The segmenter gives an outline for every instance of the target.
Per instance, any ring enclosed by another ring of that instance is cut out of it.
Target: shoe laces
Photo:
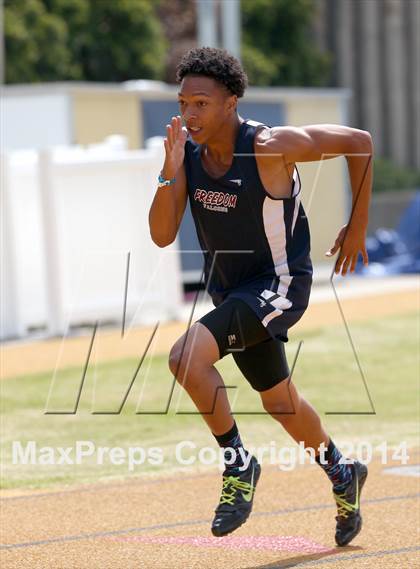
[[[334,497],[337,505],[338,518],[347,518],[355,509],[353,505],[346,501],[346,492],[339,494],[334,493]]]
[[[249,491],[253,488],[250,483],[240,480],[240,476],[223,476],[223,484],[221,497],[220,504],[225,504],[234,505],[234,501],[238,490],[243,491]]]

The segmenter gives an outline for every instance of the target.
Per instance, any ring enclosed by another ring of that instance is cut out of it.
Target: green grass
[[[92,414],[92,411],[116,411],[139,363],[135,359],[103,364],[88,370],[77,414],[60,415],[44,414],[52,379],[52,372],[4,380],[2,384],[2,488],[31,487],[44,487],[60,484],[82,483],[114,478],[124,478],[146,472],[162,472],[180,468],[174,457],[175,444],[183,440],[191,440],[198,446],[216,446],[201,417],[195,414],[178,414],[176,410],[192,412],[194,408],[185,393],[176,385],[168,413],[165,412],[173,379],[168,370],[165,356],[145,360],[121,413],[117,415]],[[367,441],[374,445],[385,442],[392,447],[405,440],[409,447],[418,444],[419,430],[419,375],[418,366],[419,324],[417,314],[398,316],[350,325],[350,329],[357,353],[376,412],[372,415],[348,414],[325,414],[332,412],[369,412],[371,408],[366,390],[343,326],[323,328],[298,336],[292,333],[287,347],[288,363],[292,364],[300,339],[303,343],[294,371],[294,381],[300,391],[318,410],[328,431],[336,441]],[[12,465],[12,441],[36,441],[39,447],[69,447],[81,440],[91,440],[96,446],[119,447],[140,446],[148,448],[158,446],[164,450],[164,463],[158,467],[145,463],[129,473],[126,464],[112,465],[107,459],[102,466],[89,459],[78,465]],[[243,378],[230,356],[217,364],[228,386],[237,386],[229,391],[243,439],[247,445],[261,445],[276,441],[277,445],[293,446],[293,442],[269,416],[263,414],[259,398]],[[49,410],[72,410],[82,374],[82,368],[67,368],[59,372],[55,379],[49,400]]]

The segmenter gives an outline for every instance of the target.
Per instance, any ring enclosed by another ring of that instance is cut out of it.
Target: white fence
[[[162,250],[153,244],[149,235],[148,212],[155,191],[157,176],[162,163],[162,141],[150,140],[147,150],[127,151],[122,137],[111,137],[106,144],[86,149],[74,147],[40,151],[19,151],[1,156],[2,178],[1,317],[0,338],[24,337],[32,328],[45,328],[50,335],[66,334],[68,327],[105,321],[122,324],[125,305],[125,325],[149,323],[178,317],[182,306],[181,273],[177,243]]]

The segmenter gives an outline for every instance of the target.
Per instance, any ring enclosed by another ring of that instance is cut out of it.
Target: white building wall
[[[11,91],[5,90],[2,95],[2,99],[0,107],[1,131],[1,143],[2,151],[21,149],[39,149],[56,145],[69,145],[72,141],[72,120],[70,110],[71,99],[69,95],[63,93],[51,94],[44,93],[40,94],[30,93],[15,94]]]

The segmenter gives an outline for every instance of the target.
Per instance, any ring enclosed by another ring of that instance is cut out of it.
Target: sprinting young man
[[[173,345],[168,366],[193,400],[220,446],[226,449],[222,493],[211,528],[214,536],[223,536],[237,529],[249,517],[260,472],[258,461],[244,451],[239,432],[232,415],[223,380],[213,364],[229,353],[253,388],[259,392],[265,410],[284,427],[294,440],[314,449],[318,462],[331,481],[338,510],[335,539],[338,545],[347,545],[361,530],[360,494],[367,475],[367,467],[357,462],[347,464],[323,427],[316,411],[298,392],[291,378],[284,348],[288,331],[303,315],[308,305],[312,279],[309,226],[300,200],[301,184],[295,163],[321,160],[327,157],[346,155],[353,197],[352,219],[341,230],[327,256],[339,252],[334,271],[343,275],[354,271],[359,253],[368,264],[365,246],[372,178],[372,141],[369,133],[345,126],[325,124],[302,127],[270,127],[239,117],[236,104],[247,86],[247,77],[238,61],[222,49],[198,48],[186,53],[178,67],[180,116],[171,118],[164,143],[166,156],[149,216],[151,237],[160,248],[169,245],[176,237],[188,198],[205,260],[205,282],[215,308],[197,322]],[[319,458],[323,442],[326,448],[325,461]]]

